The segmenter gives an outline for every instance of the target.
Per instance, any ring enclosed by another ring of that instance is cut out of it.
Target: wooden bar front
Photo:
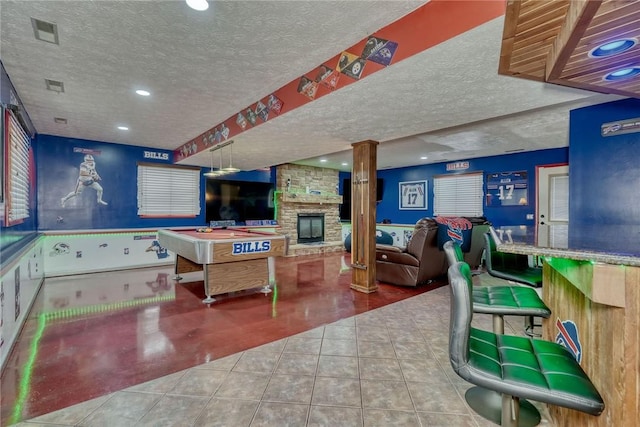
[[[555,342],[560,332],[558,322],[573,321],[576,326],[580,351],[582,355],[581,365],[601,394],[605,403],[605,411],[597,417],[549,404],[550,413],[557,427],[590,427],[599,426],[622,427],[635,427],[640,425],[640,267],[609,264],[560,258],[546,258],[543,269],[543,298],[552,311],[551,318],[543,320],[543,338]]]

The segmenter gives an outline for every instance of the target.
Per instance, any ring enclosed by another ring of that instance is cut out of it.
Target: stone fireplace
[[[344,250],[342,239],[342,226],[339,219],[339,207],[342,202],[342,196],[337,194],[338,182],[338,171],[334,170],[302,165],[285,164],[277,167],[276,181],[277,185],[277,219],[281,232],[289,237],[289,255],[300,255]],[[309,241],[306,236],[301,236],[298,222],[298,218],[323,217],[322,237],[314,236],[314,242]]]

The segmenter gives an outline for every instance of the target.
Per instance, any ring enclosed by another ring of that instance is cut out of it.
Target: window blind
[[[6,224],[11,225],[19,223],[29,217],[30,162],[29,161],[30,139],[12,112],[5,109],[6,139],[6,153],[8,162],[6,179],[7,191],[5,203]]]
[[[196,167],[190,167],[160,164],[138,163],[137,179],[138,191],[138,215],[146,217],[191,217],[199,215],[201,210],[200,203],[200,169]]]
[[[569,196],[569,176],[556,176],[551,178],[550,185],[550,196],[551,200],[550,207],[550,220],[555,221],[569,221],[569,208],[568,204]]]
[[[440,176],[434,178],[434,216],[482,216],[484,196],[483,191],[483,175],[481,171],[480,173],[474,173],[454,175]]]

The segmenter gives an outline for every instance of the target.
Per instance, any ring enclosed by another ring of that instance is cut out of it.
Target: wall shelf
[[[284,203],[296,203],[319,204],[340,204],[344,201],[341,195],[321,195],[305,193],[285,193],[287,192],[281,194],[280,201]]]

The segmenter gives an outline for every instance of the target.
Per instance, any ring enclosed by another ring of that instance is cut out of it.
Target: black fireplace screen
[[[298,243],[305,243],[324,242],[324,214],[320,213],[320,214],[313,213],[311,214],[298,214],[297,233],[298,231]]]

